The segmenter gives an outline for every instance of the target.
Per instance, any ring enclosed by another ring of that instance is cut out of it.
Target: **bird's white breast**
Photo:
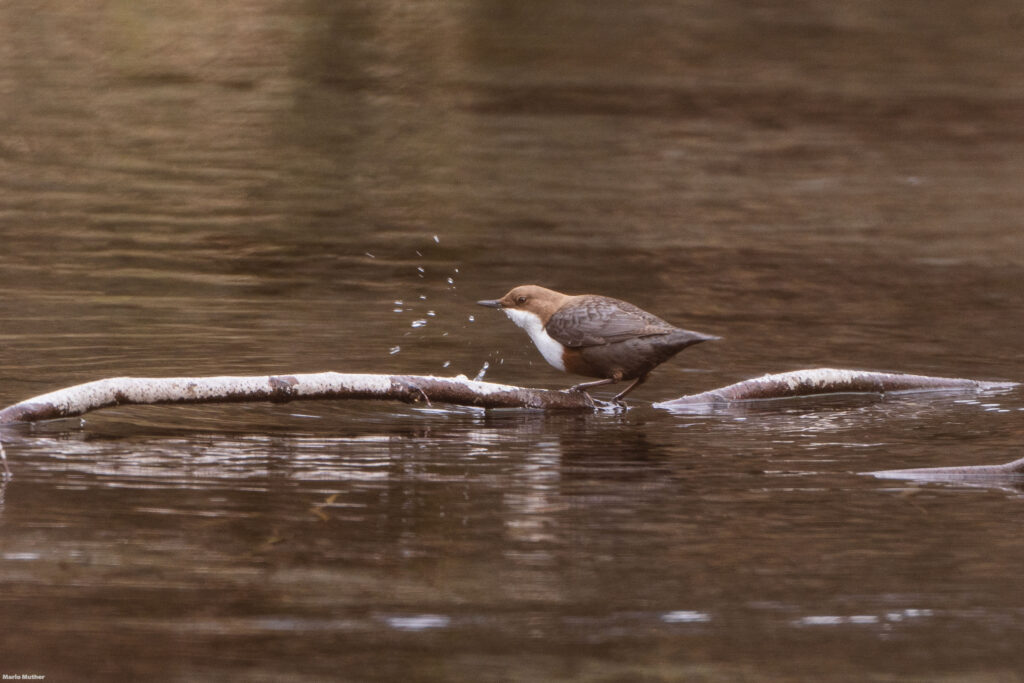
[[[531,312],[508,308],[503,308],[506,315],[518,326],[524,329],[547,362],[554,367],[562,371],[566,370],[563,358],[563,346],[549,335],[542,324],[540,317]]]

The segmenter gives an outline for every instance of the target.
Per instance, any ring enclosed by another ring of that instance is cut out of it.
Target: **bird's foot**
[[[623,401],[613,399],[609,401],[593,399],[594,403],[594,409],[599,412],[614,415],[623,415],[631,408]]]

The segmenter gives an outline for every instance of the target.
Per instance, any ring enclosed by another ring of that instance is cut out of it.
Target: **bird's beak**
[[[496,300],[483,300],[475,302],[479,305],[494,308],[502,308],[502,304],[500,300],[494,299]]]

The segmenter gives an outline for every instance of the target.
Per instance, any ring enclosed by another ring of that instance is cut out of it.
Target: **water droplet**
[[[421,295],[420,294],[419,299],[424,300],[428,299],[426,295]]]
[[[489,362],[485,361],[473,381],[481,381],[484,377],[489,367]]]
[[[411,322],[411,327],[416,328],[422,327],[426,325],[428,321],[425,319],[418,319]]]
[[[474,316],[473,315],[469,315],[468,317],[468,321],[470,322],[474,322],[475,320]]]
[[[370,258],[375,258],[375,257],[372,253],[368,252],[364,252],[365,255]]]
[[[425,271],[426,270],[422,267],[417,267],[417,271],[421,272],[419,273],[424,273]]]
[[[403,305],[403,300],[396,300],[392,302],[394,305],[399,306]]]
[[[451,361],[445,361],[442,365],[443,368],[447,368],[451,365]]]
[[[433,317],[437,315],[436,314],[435,311],[431,310],[430,310],[425,314],[429,317]]]
[[[448,277],[447,279],[447,283],[450,285],[452,285],[454,284],[454,280],[452,277]]]
[[[393,309],[393,312],[398,313],[404,312],[405,309],[404,309],[400,307],[397,307]]]
[[[434,234],[433,239],[435,243],[439,243],[439,236]]]
[[[455,268],[454,271],[457,275],[459,272],[459,268]]]
[[[391,347],[389,351],[390,355],[394,355],[400,352],[400,346],[395,345],[397,346]]]

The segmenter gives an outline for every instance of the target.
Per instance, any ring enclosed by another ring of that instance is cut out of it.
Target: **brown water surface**
[[[922,485],[863,476],[875,469],[1000,463],[1021,457],[1022,393],[822,398],[684,416],[656,410],[650,403],[772,371],[829,366],[1020,381],[1024,276],[1024,13],[1008,1],[888,3],[582,2],[254,2],[4,4],[0,19],[0,405],[103,376],[339,371],[463,374],[531,386],[567,386],[507,319],[472,303],[526,282],[624,297],[682,326],[723,336],[660,367],[622,415],[566,415],[359,403],[129,408],[3,432],[14,476],[0,491],[0,673],[45,675],[48,680],[710,680],[1016,680],[1024,668],[1023,483]]]

